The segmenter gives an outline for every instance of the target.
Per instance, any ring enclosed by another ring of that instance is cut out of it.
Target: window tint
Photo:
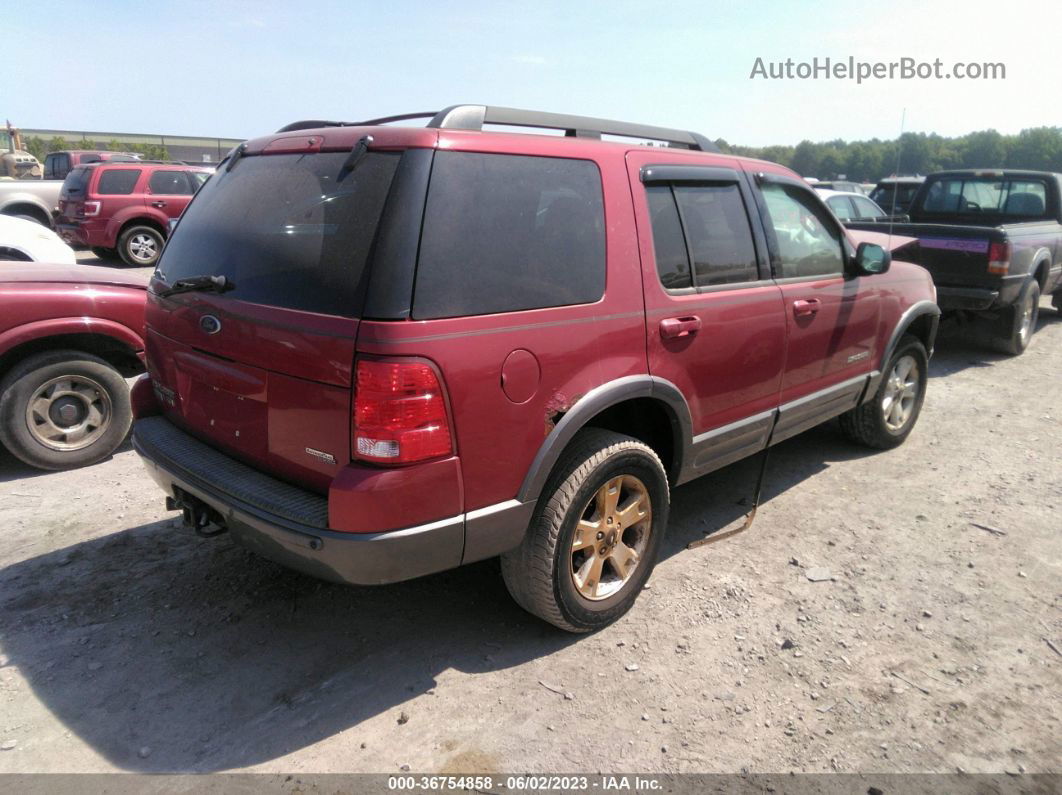
[[[194,192],[191,187],[184,171],[159,170],[153,173],[149,180],[149,191],[153,194],[176,195],[190,195]]]
[[[99,195],[127,195],[132,193],[141,173],[141,169],[107,169],[101,171],[96,191]]]
[[[46,156],[43,179],[63,179],[69,174],[69,155],[65,153],[53,153]]]
[[[363,156],[352,171],[343,172],[347,152],[245,156],[230,170],[205,183],[187,209],[164,250],[156,274],[171,285],[175,280],[201,274],[224,275],[236,285],[224,295],[247,302],[349,317],[361,314],[369,255],[400,154],[371,152]]]
[[[436,153],[427,199],[414,296],[414,318],[433,318],[483,314],[594,302],[603,296],[605,280],[605,238],[601,178],[596,165],[588,161],[554,158],[451,152]]]
[[[1035,180],[1005,180],[997,178],[973,178],[958,177],[936,180],[930,185],[924,203],[924,211],[932,213],[999,214],[1034,217],[1044,215],[1046,211],[1046,187],[1043,182]]]
[[[758,277],[754,248],[748,219],[738,186],[734,184],[717,184],[713,185],[675,185],[673,189],[680,211],[693,262],[694,282],[697,287],[752,281]]]
[[[850,220],[853,216],[853,212],[848,197],[842,196],[832,196],[826,200],[829,207],[841,221]]]
[[[1003,204],[1003,212],[1008,215],[1041,216],[1046,213],[1046,187],[1043,182],[1035,181],[1021,181],[1015,180],[1008,183],[1008,188],[1006,198]]]
[[[82,167],[76,167],[69,172],[65,179],[60,192],[61,197],[80,196],[84,196],[92,171]]]
[[[85,163],[100,162],[102,158],[98,154],[92,153],[87,153],[80,156],[80,162],[84,164]]]
[[[884,217],[885,213],[873,202],[865,198],[859,197],[851,197],[856,209],[856,217],[863,218],[877,218]]]
[[[651,219],[656,267],[662,285],[667,289],[680,289],[692,287],[692,282],[688,256],[678,212],[670,185],[653,185],[647,187],[647,197]]]
[[[775,275],[780,278],[841,274],[843,270],[842,244],[838,232],[823,209],[810,193],[794,186],[768,182],[762,189],[777,244]]]

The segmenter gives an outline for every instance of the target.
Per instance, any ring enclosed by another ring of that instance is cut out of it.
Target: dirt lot
[[[872,455],[844,443],[834,426],[821,427],[780,445],[772,459],[766,502],[751,532],[690,552],[685,544],[738,518],[756,467],[748,461],[676,490],[665,557],[631,615],[590,638],[564,635],[521,612],[507,597],[494,561],[389,588],[359,589],[323,584],[255,558],[227,539],[201,540],[177,526],[129,447],[96,467],[69,473],[37,474],[0,451],[0,644],[0,771],[375,771],[608,772],[811,771],[1058,771],[1062,764],[1062,444],[1062,320],[1045,304],[1038,334],[1028,354],[1012,360],[965,346],[955,331],[940,341],[921,423],[904,448]],[[828,567],[832,580],[810,582],[809,567]]]

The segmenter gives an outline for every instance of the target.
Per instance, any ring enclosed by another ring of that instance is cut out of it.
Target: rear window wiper
[[[215,292],[221,293],[235,288],[235,283],[221,275],[200,275],[177,280],[169,287],[157,293],[161,298],[192,291]]]

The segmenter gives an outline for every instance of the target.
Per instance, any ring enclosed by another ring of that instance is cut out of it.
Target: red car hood
[[[68,283],[103,284],[146,289],[150,276],[115,268],[87,265],[67,265],[11,261],[0,263],[0,283]]]

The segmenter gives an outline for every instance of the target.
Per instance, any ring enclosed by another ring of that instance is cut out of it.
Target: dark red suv
[[[425,128],[383,126],[398,117],[355,124],[298,123],[235,150],[191,203],[156,269],[148,299],[148,374],[134,386],[134,444],[175,508],[202,534],[225,529],[260,554],[323,578],[365,584],[393,582],[499,555],[508,589],[524,608],[567,631],[592,631],[626,612],[652,571],[667,524],[670,489],[839,415],[847,436],[880,449],[901,444],[918,419],[939,312],[929,274],[849,235],[807,184],[782,166],[722,155],[701,135],[633,124],[481,106],[457,106],[438,112]],[[561,129],[565,136],[486,131],[483,124]],[[666,141],[668,148],[601,140],[605,134]]]
[[[184,164],[147,161],[117,163],[112,161],[76,167],[67,175],[60,193],[56,230],[70,245],[90,247],[100,258],[113,258],[116,253],[130,266],[151,266],[156,263],[169,231],[171,220],[179,217],[195,193],[209,177],[214,169],[188,166]]]

